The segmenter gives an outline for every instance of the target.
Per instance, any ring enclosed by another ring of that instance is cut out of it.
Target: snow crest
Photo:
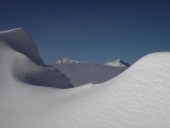
[[[31,37],[26,31],[21,28],[0,32],[0,71],[2,71],[0,75],[0,79],[5,78],[7,74],[12,78],[17,80],[20,81],[34,85],[40,86],[44,86],[60,88],[68,88],[73,87],[68,78],[62,73],[57,69],[54,67],[46,66],[43,62],[39,55],[37,47],[33,41]]]

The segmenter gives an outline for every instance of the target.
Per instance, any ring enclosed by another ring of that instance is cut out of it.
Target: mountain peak
[[[56,63],[59,64],[74,63],[79,63],[81,62],[77,61],[67,58],[62,58],[64,59],[57,60]]]
[[[129,63],[125,62],[124,61],[120,59],[116,59],[116,60],[105,63],[105,65],[111,66],[114,67],[129,67],[131,65]]]

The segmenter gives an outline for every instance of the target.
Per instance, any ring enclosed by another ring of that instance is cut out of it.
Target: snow
[[[81,63],[79,61],[71,60],[73,59],[64,58],[63,59],[57,60],[56,63],[59,64],[74,63]]]
[[[25,55],[30,58],[30,59],[36,63],[43,65],[44,64],[42,60],[39,55],[37,47],[32,38],[29,34],[30,33],[28,33],[21,28],[18,28],[10,30],[0,32],[0,39],[6,43],[7,43],[7,45],[16,51]]]
[[[6,79],[4,80],[11,78],[22,82],[29,83],[33,85],[42,86],[54,87],[63,88],[68,88],[73,87],[68,78],[62,73],[57,69],[54,67],[50,67],[45,65],[39,55],[37,47],[28,33],[21,28],[17,28],[17,29],[10,30],[8,31],[0,32],[0,65],[1,65],[0,69],[1,73],[0,75],[0,79]],[[5,76],[8,75],[8,77]]]
[[[28,53],[24,54],[12,48],[9,45],[9,40],[2,40],[0,33],[0,128],[69,128],[113,128],[166,128],[170,127],[170,64],[170,52],[154,53],[146,56],[142,58],[124,72],[116,77],[102,84],[89,84],[69,89],[60,89],[47,87],[33,86],[29,83],[16,80],[17,73],[30,73],[28,69],[33,72],[41,67],[41,66],[31,61],[28,57]],[[11,74],[17,65],[16,60],[19,64],[16,74]],[[44,69],[48,68],[43,66]]]
[[[117,67],[109,66],[101,64],[97,64],[84,62],[77,63],[71,62],[72,63],[68,62],[70,63],[56,63],[54,66],[67,76],[70,80],[71,82],[75,87],[90,83],[97,84],[105,82],[115,77],[127,69],[127,67]]]
[[[125,62],[120,59],[116,59],[118,60],[108,62],[104,64],[106,65],[114,67],[129,67],[130,65],[129,64]]]

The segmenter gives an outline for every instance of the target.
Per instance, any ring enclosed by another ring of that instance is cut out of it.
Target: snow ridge
[[[0,32],[0,39],[5,42],[6,42],[8,46],[9,46],[14,50],[27,56],[28,57],[34,62],[41,65],[44,65],[43,61],[40,56],[38,52],[38,51],[37,47],[29,33],[24,30],[25,29],[20,28],[16,28],[14,29]]]
[[[37,47],[32,38],[24,29],[20,28],[16,28],[11,30],[0,32],[0,71],[1,71],[0,78],[1,79],[4,81],[6,79],[2,79],[6,77],[7,76],[14,80],[14,79],[18,81],[31,84],[31,85],[44,86],[59,88],[68,88],[73,87],[68,78],[56,68],[51,66],[51,67],[45,65],[39,55]]]
[[[170,128],[170,52],[154,53],[143,57],[124,72],[118,76],[104,83],[95,85],[91,84],[86,85],[71,89],[60,89],[44,87],[34,86],[28,82],[30,78],[25,81],[16,81],[16,76],[19,80],[27,75],[32,77],[42,75],[43,73],[47,75],[39,79],[50,82],[45,84],[51,85],[54,81],[53,77],[58,79],[58,75],[54,75],[53,73],[58,73],[64,79],[56,85],[63,85],[63,81],[66,80],[59,71],[54,70],[54,66],[50,68],[46,66],[38,64],[39,62],[34,56],[25,52],[26,48],[19,45],[19,49],[15,48],[15,50],[11,44],[13,40],[18,40],[18,36],[11,41],[11,36],[4,38],[3,39],[0,33],[0,128],[75,128],[82,128],[86,127],[91,128]],[[22,35],[23,43],[25,39]],[[64,84],[67,88],[69,84]],[[51,75],[49,78],[49,70]]]

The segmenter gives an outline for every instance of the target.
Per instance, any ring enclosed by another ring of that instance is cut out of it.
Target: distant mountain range
[[[115,67],[128,67],[131,65],[129,63],[122,61],[124,60],[118,59],[117,60],[111,61],[104,64],[105,65]],[[85,61],[82,62],[74,60],[67,58],[62,58],[64,59],[60,59],[56,61],[56,64],[63,64],[76,63],[89,63]]]
[[[67,76],[70,80],[71,82],[74,86],[78,86],[90,83],[96,84],[98,83],[102,83],[111,79],[115,77],[124,71],[130,66],[129,64],[122,61],[123,60],[118,59],[115,61],[108,62],[105,64],[96,64],[83,61],[85,62],[82,62],[66,58],[62,58],[64,59],[59,60],[58,59],[54,65],[54,66]]]
[[[56,61],[57,64],[61,64],[62,62],[62,64],[69,63],[79,63],[81,62],[70,59],[66,58],[61,59]]]

